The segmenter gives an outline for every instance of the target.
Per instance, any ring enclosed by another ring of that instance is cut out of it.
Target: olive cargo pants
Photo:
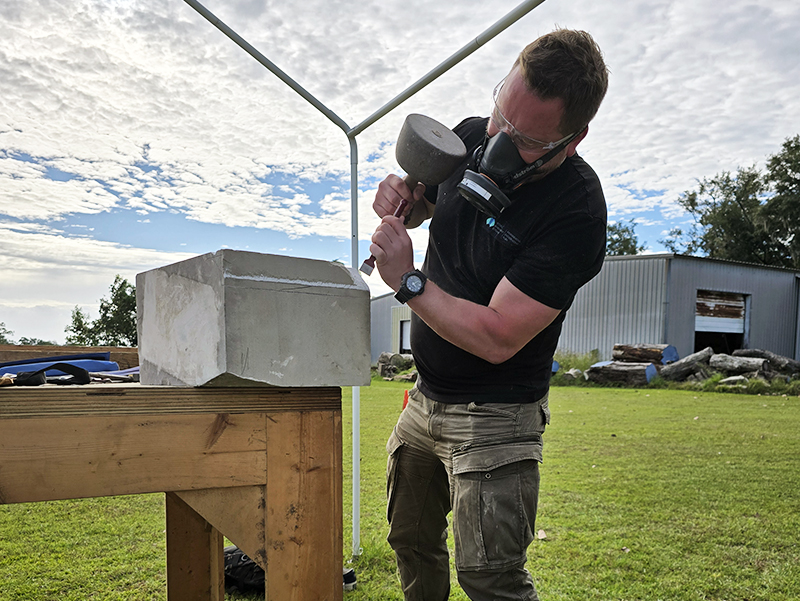
[[[389,455],[387,475],[389,542],[395,552],[406,601],[447,601],[450,589],[449,562],[446,544],[448,514],[452,508],[456,567],[459,584],[473,601],[539,601],[532,579],[525,568],[526,550],[533,539],[539,484],[538,464],[542,458],[542,434],[549,420],[548,397],[531,404],[443,404],[430,399],[414,388],[387,445]]]

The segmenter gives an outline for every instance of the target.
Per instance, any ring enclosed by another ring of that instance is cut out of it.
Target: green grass
[[[63,501],[0,506],[0,598],[4,601],[83,601],[89,599],[105,599],[119,601],[165,599],[165,527],[163,495],[134,495],[123,497]]]
[[[664,389],[619,389],[556,387],[550,392],[553,421],[546,434],[538,526],[548,538],[535,541],[529,550],[529,564],[543,601],[667,600],[672,601],[794,601],[800,590],[800,399],[796,396],[762,396]],[[37,601],[69,599],[138,600],[164,599],[164,520],[161,494],[106,499],[0,506],[0,600]],[[362,480],[361,555],[354,559],[359,588],[345,596],[347,601],[402,600],[391,551],[385,541],[385,441],[400,412],[405,384],[379,381],[361,390]],[[344,390],[345,471],[345,557],[350,558],[350,391]],[[454,581],[451,600],[467,600]]]

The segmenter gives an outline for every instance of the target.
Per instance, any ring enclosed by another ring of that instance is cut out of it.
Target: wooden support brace
[[[220,532],[212,526],[174,493],[166,493],[167,551],[167,597],[169,601],[195,601],[200,599],[212,601],[224,601],[224,573],[223,538]]]

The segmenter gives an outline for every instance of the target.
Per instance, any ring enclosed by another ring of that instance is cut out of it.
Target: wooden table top
[[[341,410],[341,389],[337,387],[183,387],[157,386],[124,383],[118,384],[60,385],[49,384],[35,387],[0,387],[0,419],[12,419],[67,416],[207,413],[269,413],[293,411]]]

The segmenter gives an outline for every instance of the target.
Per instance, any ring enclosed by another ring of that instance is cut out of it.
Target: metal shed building
[[[597,349],[602,359],[610,359],[614,343],[632,344],[641,343],[674,345],[681,357],[711,345],[718,352],[730,352],[737,348],[760,348],[797,359],[798,349],[798,286],[800,271],[673,254],[613,257],[607,257],[599,275],[579,291],[565,321],[559,344],[561,350],[582,353]]]
[[[583,353],[597,349],[601,359],[611,359],[613,344],[672,344],[682,356],[712,345],[716,352],[729,352],[737,348],[760,348],[800,360],[800,271],[673,254],[631,256],[607,257],[599,275],[579,291],[565,321],[559,343],[559,350]],[[372,362],[384,351],[401,352],[406,350],[410,324],[410,310],[388,294],[372,299]]]

